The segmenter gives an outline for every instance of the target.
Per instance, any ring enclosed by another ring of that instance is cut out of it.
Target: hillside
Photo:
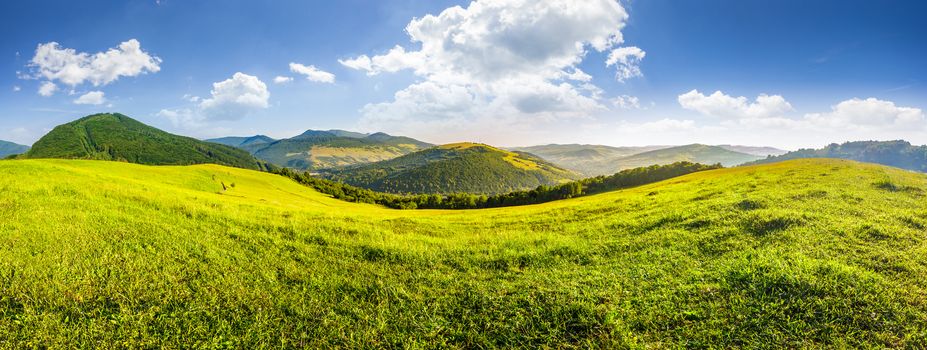
[[[495,194],[561,183],[580,178],[578,174],[558,167],[532,155],[525,153],[506,151],[482,144],[468,143],[459,143],[434,147],[390,160],[333,171],[327,175],[333,179],[357,186],[390,193],[454,193],[459,192]]]
[[[365,134],[341,130],[331,130],[325,131],[309,130],[291,139],[275,140],[260,135],[249,138],[231,137],[209,140],[226,144],[239,142],[233,146],[249,151],[256,157],[276,165],[301,170],[314,170],[348,166],[392,159],[415,151],[431,147],[432,145],[407,137],[393,136],[383,133]]]
[[[536,155],[550,162],[562,167],[579,172],[587,176],[609,175],[616,172],[614,162],[618,159],[640,153],[671,147],[666,146],[622,147],[615,147],[600,145],[560,144],[534,146],[513,148],[510,150],[525,152]]]
[[[181,165],[211,163],[250,169],[264,169],[266,165],[240,149],[168,133],[146,125],[122,114],[115,113],[91,115],[56,127],[36,142],[22,158],[55,158],[111,160],[153,165]]]
[[[0,159],[4,158],[11,155],[21,154],[29,150],[30,147],[6,141],[0,140]]]
[[[668,164],[680,161],[686,161],[704,164],[714,164],[718,163],[728,167],[760,159],[761,157],[743,153],[728,150],[718,146],[712,146],[696,144],[666,148],[640,153],[630,156],[616,159],[613,164],[615,171],[657,164],[659,165]]]
[[[702,172],[632,189],[526,207],[465,211],[400,211],[333,200],[277,175],[212,165],[154,167],[123,163],[75,160],[0,160],[0,287],[0,338],[6,347],[88,348],[118,346],[130,348],[331,348],[384,347],[517,348],[922,348],[927,346],[927,265],[921,257],[927,254],[927,176],[853,161],[812,159]]]
[[[821,149],[803,149],[787,153],[780,156],[770,157],[756,161],[752,164],[762,164],[794,159],[809,158],[839,158],[886,165],[921,172],[927,172],[927,146],[913,146],[909,142],[901,140],[894,141],[865,141],[849,142],[841,144],[833,144]]]

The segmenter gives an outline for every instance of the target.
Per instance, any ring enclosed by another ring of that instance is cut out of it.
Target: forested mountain
[[[11,142],[0,140],[0,159],[12,155],[20,154],[26,152],[31,148],[28,146],[22,145]]]
[[[754,164],[771,163],[786,160],[804,158],[839,158],[886,165],[921,172],[927,172],[927,146],[913,146],[909,142],[901,140],[893,141],[864,141],[848,142],[841,144],[831,144],[821,149],[802,149],[784,154],[780,156],[774,156],[752,162]]]
[[[390,160],[347,168],[331,172],[326,175],[333,179],[357,186],[389,193],[454,193],[463,192],[472,193],[495,194],[525,189],[530,189],[542,185],[553,185],[581,178],[579,174],[559,167],[528,153],[507,151],[486,145],[473,143],[459,143],[434,147]]]
[[[267,169],[267,164],[254,158],[245,151],[232,147],[168,133],[144,124],[121,114],[114,113],[91,115],[57,127],[36,142],[22,158],[64,158],[110,160],[152,165],[182,165],[212,163],[250,169]]]
[[[599,145],[571,144],[550,144],[534,146],[511,148],[511,150],[531,153],[559,166],[579,172],[586,176],[610,175],[616,172],[614,164],[617,159],[649,151],[671,147],[669,146],[618,147]]]
[[[314,170],[362,164],[391,159],[419,150],[430,147],[433,145],[407,137],[393,136],[383,133],[366,134],[342,130],[308,130],[300,135],[287,139],[277,140],[261,135],[250,137],[229,137],[206,140],[235,146],[250,152],[258,158],[276,165],[301,170]]]

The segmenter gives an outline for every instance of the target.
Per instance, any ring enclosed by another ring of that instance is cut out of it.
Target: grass
[[[927,176],[895,169],[841,160],[806,160],[702,172],[638,188],[531,206],[469,211],[400,211],[333,200],[280,176],[212,165],[154,167],[113,162],[48,160],[0,161],[0,348],[58,347],[311,348],[327,347],[450,348],[574,347],[583,348],[836,348],[918,348],[927,346],[927,209]]]

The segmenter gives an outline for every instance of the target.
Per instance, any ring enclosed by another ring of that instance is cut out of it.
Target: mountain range
[[[205,140],[240,148],[249,152],[258,158],[276,165],[301,170],[316,170],[348,166],[388,160],[433,146],[433,145],[403,136],[393,136],[383,133],[366,134],[341,130],[309,130],[292,138],[277,140],[261,135],[246,137],[229,137]]]

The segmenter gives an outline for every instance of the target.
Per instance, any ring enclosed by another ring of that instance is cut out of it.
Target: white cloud
[[[615,65],[617,69],[616,78],[619,81],[623,82],[631,78],[644,76],[643,75],[640,68],[640,62],[646,57],[646,52],[637,47],[632,46],[630,47],[621,47],[611,51],[606,61],[606,66],[609,67]]]
[[[378,73],[374,71],[371,59],[366,55],[362,55],[352,59],[339,59],[338,62],[346,67],[357,70],[363,70],[368,72],[368,75],[374,75]]]
[[[55,84],[51,82],[45,82],[40,85],[40,86],[38,90],[38,94],[42,96],[47,97],[51,96],[58,90],[58,86]]]
[[[291,72],[299,74],[305,75],[307,79],[314,82],[329,83],[335,83],[335,75],[331,73],[323,71],[319,69],[312,65],[307,66],[302,64],[296,63],[290,63],[289,66]]]
[[[611,100],[613,105],[618,108],[623,109],[642,109],[640,102],[638,97],[627,95],[622,95],[616,97]]]
[[[273,81],[276,84],[283,84],[288,83],[293,81],[293,79],[292,77],[282,76],[276,76]]]
[[[105,95],[102,91],[91,91],[81,96],[73,101],[74,104],[89,105],[100,105],[106,102]]]
[[[526,125],[538,120],[586,117],[607,109],[600,99],[601,90],[589,83],[592,77],[577,68],[589,50],[604,52],[624,42],[621,31],[629,15],[618,2],[613,0],[561,0],[539,1],[511,0],[478,0],[470,3],[466,8],[457,6],[446,9],[439,14],[413,19],[405,29],[417,49],[408,49],[398,45],[379,55],[363,55],[338,61],[346,67],[364,71],[371,75],[409,70],[422,80],[395,93],[393,101],[366,105],[362,110],[366,124],[381,121],[434,122],[459,123],[463,120],[475,121],[479,119],[483,124],[468,123],[470,128],[497,126],[508,123],[519,123]],[[396,127],[398,123],[373,126],[380,128]],[[566,80],[582,83],[576,86]]]
[[[147,73],[154,73],[160,70],[161,59],[150,55],[142,50],[139,41],[135,39],[131,39],[122,43],[116,48],[112,48],[106,51],[93,54],[85,53],[68,48],[63,48],[56,42],[39,44],[29,65],[35,70],[34,78],[42,78],[52,81],[56,81],[73,87],[88,81],[95,86],[107,85],[123,76],[131,77]]]
[[[175,126],[189,128],[200,128],[209,122],[218,121],[230,121],[239,120],[255,112],[269,107],[270,94],[265,83],[255,76],[237,72],[229,79],[214,83],[210,98],[200,98],[195,96],[185,95],[184,99],[196,105],[187,108],[173,109],[163,109],[156,114],[171,121]]]
[[[12,90],[14,91],[12,92],[17,92],[21,91],[21,87],[19,86],[13,86]]]
[[[793,111],[793,107],[782,96],[761,94],[752,103],[745,97],[733,97],[717,91],[707,96],[697,90],[693,90],[678,96],[678,102],[683,108],[695,111],[708,116],[731,119],[753,119],[780,118]]]
[[[805,114],[805,119],[815,125],[833,128],[853,129],[860,130],[886,129],[907,130],[925,130],[925,112],[918,108],[896,106],[894,102],[881,100],[874,98],[860,99],[854,98],[849,100],[843,101],[832,107],[830,112]]]

